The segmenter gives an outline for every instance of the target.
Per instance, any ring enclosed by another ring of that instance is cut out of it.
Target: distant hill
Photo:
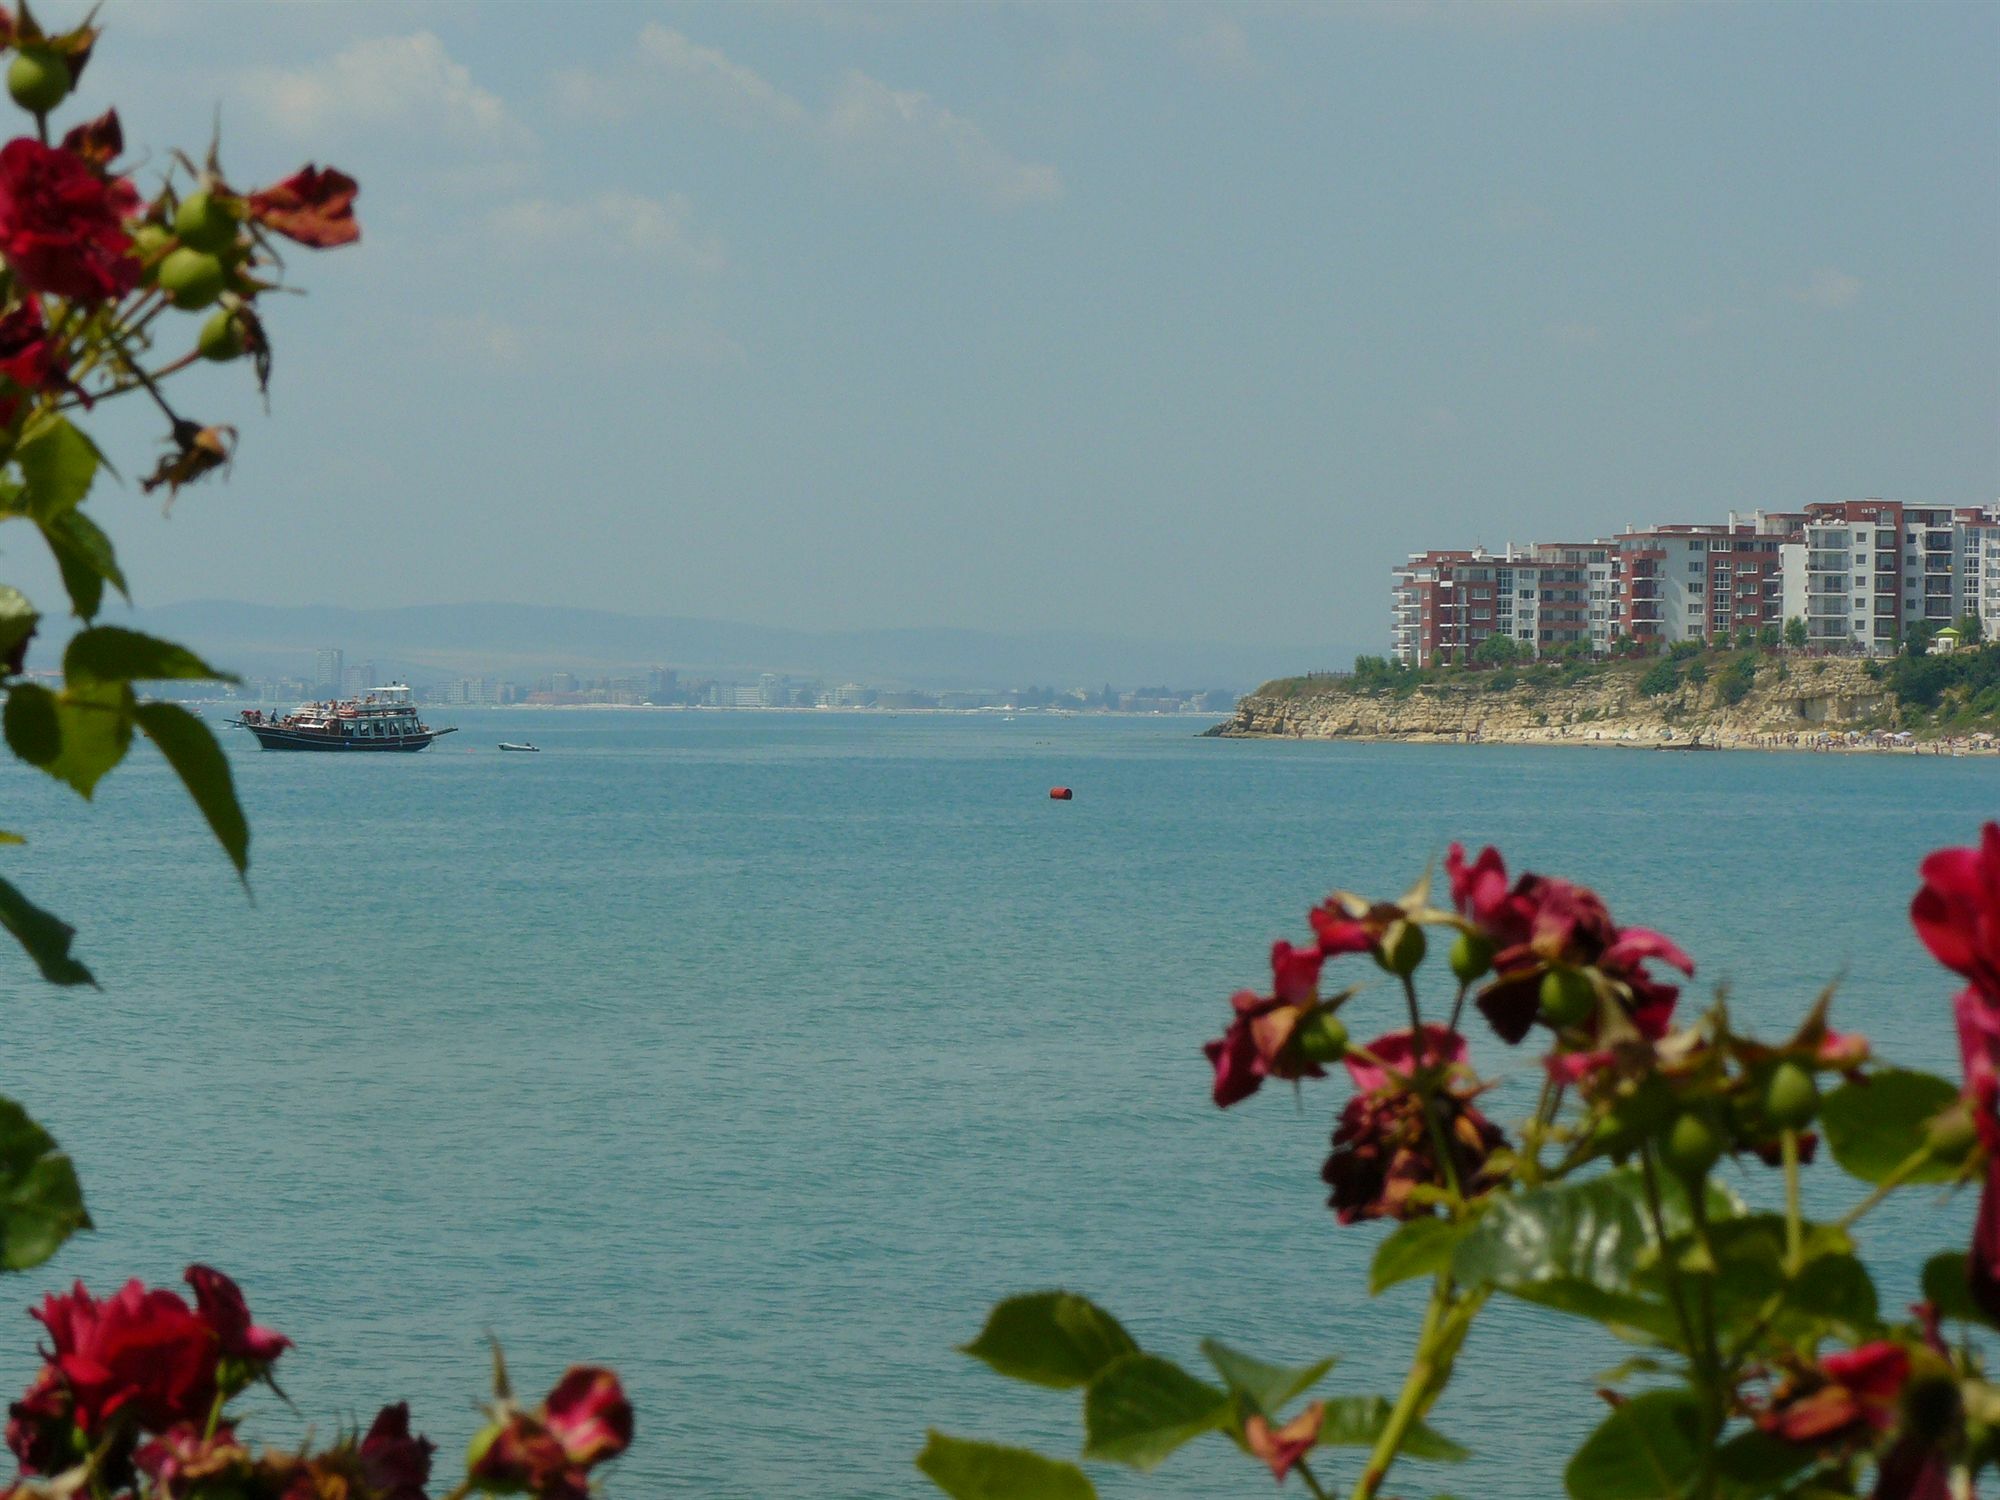
[[[1324,668],[1351,655],[1326,648],[1139,641],[1098,634],[1052,631],[1013,635],[944,628],[811,632],[716,620],[636,616],[601,610],[486,603],[359,609],[196,601],[107,614],[107,620],[184,641],[221,666],[259,675],[308,675],[317,648],[340,647],[351,664],[369,660],[419,681],[479,674],[531,678],[557,670],[613,674],[659,665],[698,675],[754,675],[760,672],[936,690],[1023,686],[1163,685],[1241,690],[1268,677],[1273,667]],[[31,653],[31,666],[54,666],[72,626],[50,619]]]

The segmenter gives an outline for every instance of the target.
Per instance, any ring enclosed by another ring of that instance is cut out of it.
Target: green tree
[[[1805,620],[1798,616],[1792,616],[1786,620],[1783,630],[1785,644],[1794,650],[1803,649],[1808,645],[1808,634]]]
[[[1778,624],[1765,624],[1757,629],[1755,645],[1767,650],[1775,650],[1783,644],[1783,632]]]
[[[1910,657],[1921,657],[1928,654],[1936,629],[1928,620],[1919,618],[1911,621],[1902,634],[1902,649]]]
[[[1982,615],[1975,611],[1970,611],[1960,617],[1956,624],[1960,637],[1960,644],[1966,646],[1979,645],[1985,639]]]
[[[1473,649],[1472,660],[1479,664],[1498,667],[1512,665],[1519,661],[1526,653],[1524,649],[1512,636],[1502,633],[1496,633],[1489,636]]]

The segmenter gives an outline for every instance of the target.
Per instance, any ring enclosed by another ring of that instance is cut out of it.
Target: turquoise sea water
[[[241,735],[230,746],[255,838],[251,902],[160,764],[141,749],[87,808],[31,770],[6,767],[7,823],[35,840],[7,873],[77,925],[104,992],[53,992],[6,968],[11,1023],[0,1078],[78,1158],[99,1229],[0,1293],[18,1306],[70,1278],[174,1280],[189,1259],[213,1260],[243,1281],[257,1315],[297,1337],[284,1384],[320,1425],[405,1395],[453,1468],[485,1384],[487,1330],[503,1339],[521,1386],[539,1391],[574,1358],[619,1367],[640,1409],[638,1445],[611,1480],[620,1495],[915,1496],[931,1492],[909,1464],[927,1426],[1073,1453],[1080,1434],[1074,1396],[1012,1387],[952,1350],[1005,1292],[1065,1284],[1103,1299],[1149,1348],[1193,1364],[1203,1334],[1279,1359],[1341,1355],[1330,1391],[1394,1391],[1422,1297],[1410,1286],[1370,1302],[1363,1272],[1382,1228],[1334,1223],[1316,1175],[1339,1090],[1267,1093],[1225,1114],[1210,1106],[1199,1044],[1222,1026],[1231,989],[1265,980],[1265,949],[1334,884],[1393,895],[1453,836],[1600,887],[1618,916],[1675,934],[1747,1017],[1777,1029],[1834,973],[1846,974],[1838,1019],[1911,1064],[1951,1071],[1947,976],[1922,955],[1903,917],[1918,857],[2000,811],[2000,774],[1986,761],[1207,741],[1190,721],[659,712],[465,713],[462,731],[420,757],[259,754]],[[1553,1466],[1592,1420],[1591,1375],[1619,1356],[1554,1315],[1498,1305],[1483,1322],[1435,1424],[1480,1454],[1461,1470],[1414,1471],[1407,1490],[1523,1500],[1559,1492]],[[1871,1237],[1889,1308],[1908,1297],[1923,1255],[1968,1224],[1970,1204],[1922,1197],[1881,1217]],[[1105,1496],[1266,1494],[1270,1479],[1213,1438],[1143,1480],[1100,1470]],[[37,1326],[0,1318],[0,1379],[25,1380]],[[1524,1079],[1530,1063],[1486,1044],[1480,1060]],[[1517,1083],[1491,1111],[1509,1119],[1529,1104]],[[527,736],[544,755],[497,755],[495,743]],[[1396,1024],[1380,988],[1356,1002]],[[267,1397],[268,1433],[298,1429]]]

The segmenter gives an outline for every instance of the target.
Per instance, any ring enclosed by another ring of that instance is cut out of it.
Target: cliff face
[[[1358,738],[1655,744],[1697,738],[1704,743],[1733,743],[1896,724],[1896,700],[1858,659],[1761,662],[1747,694],[1728,705],[1715,678],[1700,684],[1683,681],[1671,691],[1653,697],[1639,692],[1640,664],[1618,662],[1570,684],[1520,682],[1500,692],[1490,688],[1494,673],[1475,673],[1399,693],[1390,687],[1370,690],[1336,684],[1299,694],[1252,695],[1241,700],[1233,717],[1206,733],[1226,737]]]

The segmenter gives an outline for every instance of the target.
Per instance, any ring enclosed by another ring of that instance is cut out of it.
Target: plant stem
[[[1662,1270],[1672,1305],[1683,1334],[1690,1360],[1700,1361],[1701,1351],[1686,1304],[1678,1268],[1671,1253],[1656,1173],[1652,1147],[1649,1143],[1641,1151],[1642,1179],[1650,1217],[1659,1245]]]
[[[1465,1002],[1470,990],[1470,984],[1461,980],[1447,1024],[1447,1031],[1456,1032]]]
[[[1844,1230],[1850,1227],[1862,1217],[1879,1205],[1890,1193],[1907,1183],[1908,1179],[1932,1160],[1931,1148],[1927,1144],[1920,1147],[1902,1162],[1860,1202],[1838,1220],[1835,1227]]]
[[[1350,1500],[1372,1500],[1385,1481],[1410,1426],[1416,1418],[1434,1375],[1434,1345],[1452,1296],[1452,1285],[1448,1272],[1438,1274],[1410,1367],[1395,1405],[1351,1493]]]
[[[1787,1127],[1781,1133],[1781,1148],[1785,1182],[1786,1224],[1786,1274],[1788,1279],[1798,1275],[1803,1263],[1803,1234],[1798,1133],[1796,1129]]]
[[[1424,1034],[1415,986],[1410,976],[1404,974],[1401,979],[1410,1018],[1415,1082],[1420,1102],[1443,1175],[1453,1197],[1462,1201],[1463,1194],[1442,1122],[1434,1105],[1436,1079],[1424,1067]],[[1440,1075],[1446,1063],[1440,1058]]]
[[[1301,1458],[1295,1466],[1303,1482],[1315,1500],[1329,1500],[1327,1493],[1320,1484],[1306,1460]]]

